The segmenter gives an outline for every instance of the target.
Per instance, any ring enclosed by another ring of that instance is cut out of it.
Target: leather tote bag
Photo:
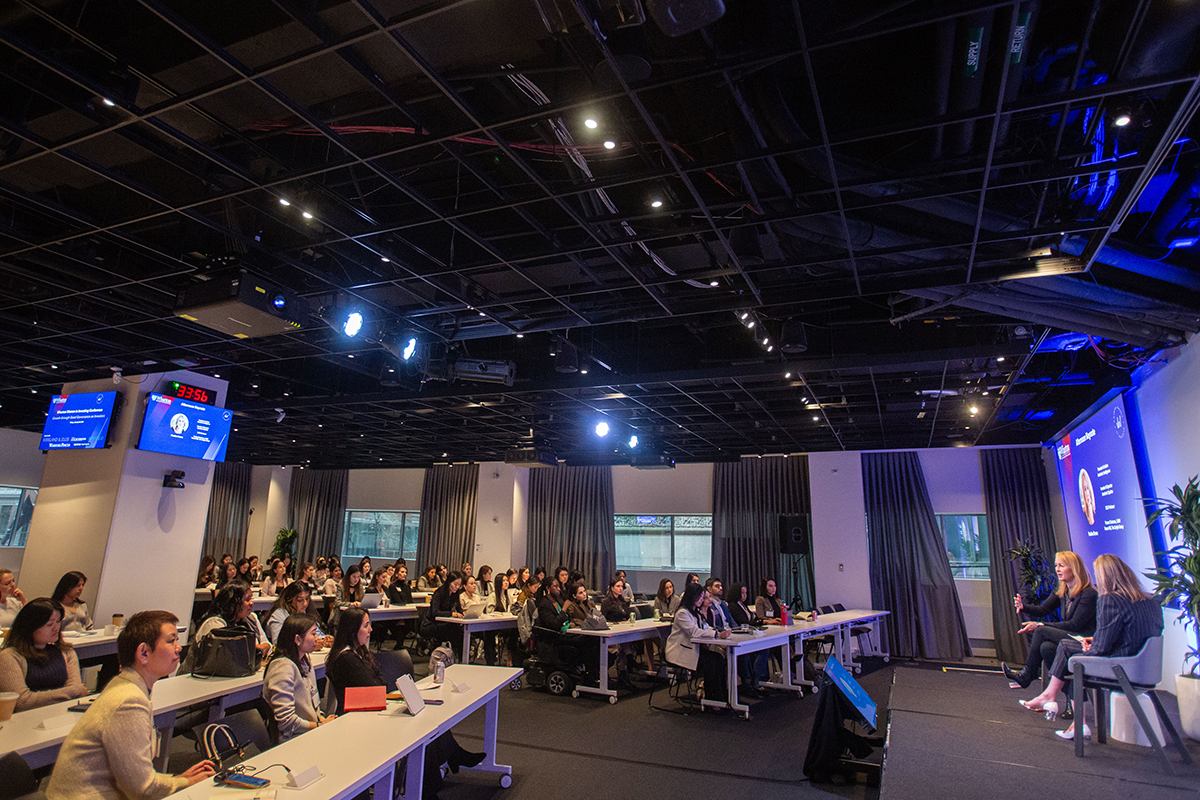
[[[252,631],[236,626],[215,629],[194,646],[198,649],[190,674],[197,677],[246,677],[257,671],[258,665],[258,652],[256,648],[256,636]]]

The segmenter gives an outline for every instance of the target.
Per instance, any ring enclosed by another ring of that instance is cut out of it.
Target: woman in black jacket
[[[373,686],[386,686],[383,675],[376,664],[368,646],[371,636],[371,625],[368,611],[359,607],[349,607],[340,615],[330,655],[326,662],[326,675],[332,687],[337,704],[337,715],[344,713],[345,690],[350,687]],[[435,799],[442,785],[441,764],[447,764],[453,773],[457,773],[460,766],[473,767],[482,762],[487,754],[467,752],[458,744],[452,733],[447,732],[428,744],[425,753],[422,800]]]
[[[1061,609],[1062,622],[1025,622],[1018,632],[1033,633],[1024,667],[1018,674],[1005,663],[1002,669],[1006,677],[1021,688],[1027,688],[1040,674],[1040,665],[1044,663],[1048,669],[1053,661],[1060,641],[1073,635],[1092,636],[1096,629],[1096,611],[1098,594],[1090,579],[1082,559],[1073,551],[1061,551],[1055,554],[1055,569],[1059,582],[1056,591],[1040,605],[1025,605],[1019,594],[1013,599],[1017,614],[1024,612],[1032,616],[1047,617],[1056,609]]]
[[[457,661],[461,663],[463,659],[462,648],[462,629],[456,624],[438,621],[451,618],[464,618],[460,609],[459,598],[463,581],[460,572],[450,572],[443,583],[431,594],[427,618],[421,632],[423,636],[435,638],[443,642],[449,642],[455,652]]]

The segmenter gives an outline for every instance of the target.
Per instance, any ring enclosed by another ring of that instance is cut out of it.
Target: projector
[[[233,276],[225,275],[187,286],[177,294],[174,315],[236,338],[252,338],[275,335],[298,329],[304,325],[309,315],[309,306],[305,299],[291,291],[247,273],[241,273]]]
[[[631,455],[630,463],[634,468],[643,469],[675,469],[675,461],[671,458],[663,454],[635,453]]]
[[[516,366],[512,361],[465,359],[460,358],[449,367],[449,380],[457,379],[513,386]]]
[[[535,468],[548,467],[555,467],[559,464],[556,454],[547,448],[526,447],[528,448],[514,448],[506,451],[505,460],[506,464]]]

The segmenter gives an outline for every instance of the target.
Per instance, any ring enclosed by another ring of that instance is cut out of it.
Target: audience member
[[[253,580],[250,574],[251,564],[250,559],[243,557],[236,562],[237,576],[242,580],[252,584]]]
[[[582,628],[585,620],[598,612],[595,602],[589,599],[586,587],[581,583],[576,583],[571,585],[567,602],[565,608],[570,621],[570,628]]]
[[[153,745],[156,739],[150,695],[156,681],[173,673],[178,665],[180,648],[176,626],[178,618],[167,611],[143,611],[131,616],[118,638],[117,653],[121,670],[69,732],[60,750],[46,792],[48,800],[98,800],[102,798],[123,798],[127,800],[156,800],[212,776],[214,772],[211,762],[202,761],[176,777],[157,773],[153,765]]]
[[[710,577],[705,584],[705,588],[712,596],[712,602],[710,608],[711,617],[710,622],[718,631],[730,629],[735,625],[728,606],[724,599],[724,591],[722,581],[715,577]]]
[[[15,711],[21,711],[83,696],[88,692],[81,680],[79,663],[76,653],[61,637],[61,624],[63,609],[59,602],[48,598],[36,598],[21,608],[0,651],[0,692],[14,692],[18,694]]]
[[[561,589],[564,595],[569,585],[570,587],[569,578],[570,574],[568,569],[564,566],[559,565],[554,571],[553,576],[554,579],[558,580]]]
[[[316,566],[308,562],[303,562],[299,569],[297,581],[306,585],[310,591],[315,591],[317,587],[316,576]]]
[[[693,583],[700,583],[700,576],[696,573],[692,572],[687,574],[685,578],[685,587]]]
[[[516,589],[523,590],[530,577],[530,569],[526,566],[521,566],[517,571],[517,579],[514,585]]]
[[[770,578],[765,578],[760,585],[758,595],[755,600],[755,614],[763,624],[772,625],[782,625],[782,605],[777,596],[776,581]]]
[[[612,622],[621,622],[628,621],[631,613],[631,605],[624,595],[625,583],[619,572],[609,581],[608,590],[601,603],[601,611],[607,621]]]
[[[713,596],[697,581],[687,583],[678,610],[675,615],[666,646],[666,657],[668,662],[692,671],[698,671],[704,681],[704,693],[708,700],[724,701],[727,696],[725,661],[724,653],[704,647],[704,641],[729,637],[729,631],[717,631],[705,621]]]
[[[316,649],[318,632],[315,620],[303,614],[295,614],[286,618],[281,628],[277,644],[265,671],[262,695],[272,710],[280,741],[285,741],[332,720],[334,716],[323,716],[319,710],[319,697],[315,675],[309,656]]]
[[[464,562],[461,566],[460,571],[465,583],[466,578],[471,577],[473,573],[472,569],[472,565],[468,562]]]
[[[211,554],[205,554],[202,558],[197,575],[196,584],[196,589],[206,588],[215,583],[216,578],[215,573],[216,560]]]
[[[418,591],[433,591],[441,586],[441,580],[438,575],[438,568],[436,564],[430,564],[424,571],[418,580],[417,587]]]
[[[329,576],[329,571],[325,557],[318,557],[316,563],[313,577],[314,585],[319,589],[324,586],[325,582]]]
[[[479,571],[478,578],[478,588],[481,596],[490,600],[493,595],[493,569],[488,565],[482,565]]]
[[[259,583],[262,579],[262,569],[259,562],[259,555],[252,555],[249,557],[250,565],[248,578],[251,583]]]
[[[625,599],[628,603],[632,603],[634,600],[634,594],[627,580],[626,572],[623,570],[617,570],[615,574],[621,579],[623,585],[622,594]]]
[[[462,578],[457,572],[447,574],[447,579],[430,597],[430,606],[421,635],[435,638],[440,642],[449,642],[455,653],[458,661],[462,661],[464,657],[462,651],[462,631],[460,627],[452,623],[438,621],[450,618],[463,618],[463,614],[459,609],[458,595],[462,587]]]
[[[89,630],[94,626],[86,603],[79,598],[88,580],[82,572],[71,571],[64,574],[58,583],[51,599],[61,604],[63,608],[62,630],[67,631],[80,632]]]
[[[342,608],[353,605],[359,605],[365,593],[359,565],[351,565],[347,570],[343,579],[339,585],[336,599],[338,607]]]
[[[218,579],[213,589],[214,593],[220,591],[222,587],[233,581],[238,579],[237,574],[237,566],[233,561],[223,562],[218,568]]]
[[[401,564],[396,567],[395,579],[389,585],[387,591],[389,602],[393,605],[409,605],[414,603],[412,591],[407,579],[407,565]]]
[[[344,577],[340,565],[334,565],[330,570],[329,575],[324,584],[321,590],[322,595],[327,598],[335,598],[339,591],[339,587]]]
[[[296,581],[286,586],[269,611],[266,628],[268,637],[272,645],[276,644],[283,624],[289,616],[300,614],[308,616],[317,624],[318,650],[332,643],[332,636],[325,635],[321,630],[319,621],[311,607],[311,594],[307,585],[300,581]]]
[[[281,559],[284,565],[284,574],[289,578],[292,576],[293,564],[292,554],[286,551]]]
[[[1082,558],[1072,551],[1060,551],[1055,554],[1055,570],[1058,581],[1057,589],[1043,603],[1026,605],[1020,595],[1014,596],[1014,606],[1017,613],[1024,613],[1037,617],[1047,617],[1057,609],[1061,610],[1061,622],[1026,621],[1018,632],[1032,634],[1025,664],[1021,672],[1013,672],[1007,663],[1001,666],[1006,677],[1021,688],[1027,688],[1040,674],[1043,663],[1048,669],[1052,664],[1060,641],[1071,636],[1092,636],[1096,629],[1096,611],[1099,596],[1089,577]]]
[[[680,596],[675,594],[673,582],[667,578],[662,578],[660,582],[655,598],[653,608],[662,616],[670,616],[674,614],[678,608],[680,603]]]
[[[287,569],[285,563],[281,560],[277,560],[272,562],[270,574],[263,581],[260,590],[260,594],[265,597],[273,597],[278,595],[287,585],[290,581],[287,575]]]
[[[462,590],[459,594],[459,600],[460,610],[466,612],[473,605],[481,601],[480,595],[478,591],[478,583],[475,577],[468,575],[463,578],[463,585]]]
[[[270,652],[271,644],[253,611],[253,594],[249,584],[235,578],[218,591],[210,608],[210,616],[203,621],[198,630],[195,639],[197,644],[207,637],[214,629],[228,627],[240,627],[254,633],[257,648],[264,657]],[[190,647],[183,671],[190,672],[194,666],[195,659],[199,647]]]

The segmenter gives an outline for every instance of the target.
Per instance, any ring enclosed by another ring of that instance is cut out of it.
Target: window
[[[623,569],[709,572],[711,565],[712,515],[615,515],[616,553],[617,567]]]
[[[38,492],[35,488],[0,486],[0,547],[25,547],[32,515]]]
[[[365,556],[390,562],[402,557],[411,562],[416,558],[419,522],[419,511],[386,511],[346,510],[342,556],[343,564],[355,562]],[[415,574],[410,568],[410,574]]]
[[[990,579],[990,561],[986,515],[964,515],[938,514],[937,518],[941,527],[952,573],[956,579]]]

